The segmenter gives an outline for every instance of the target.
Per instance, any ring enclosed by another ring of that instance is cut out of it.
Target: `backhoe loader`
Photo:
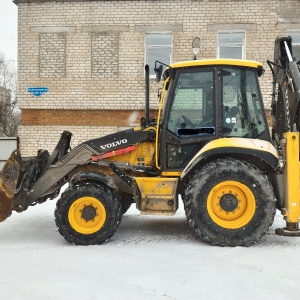
[[[22,212],[31,206],[57,197],[62,186],[69,185],[57,202],[55,212],[55,221],[59,232],[67,241],[76,245],[86,245],[101,244],[114,235],[121,221],[122,216],[133,203],[142,214],[174,215],[178,208],[179,195],[182,199],[188,223],[200,239],[213,245],[226,246],[249,246],[259,241],[268,231],[273,222],[276,208],[282,211],[287,227],[276,230],[277,234],[299,236],[300,199],[299,190],[299,120],[300,78],[299,67],[293,59],[291,37],[278,37],[275,41],[274,61],[267,61],[273,73],[273,93],[271,114],[273,121],[272,133],[269,129],[259,85],[259,77],[264,74],[263,64],[254,61],[227,59],[196,60],[176,63],[166,66],[157,61],[155,65],[156,78],[158,82],[163,78],[163,87],[159,96],[159,108],[157,118],[152,118],[149,114],[149,66],[145,65],[145,115],[141,119],[140,127],[129,129],[82,143],[70,150],[71,133],[65,130],[51,156],[47,150],[39,150],[36,157],[22,157],[18,151],[14,151],[2,170],[0,176],[0,221],[4,221],[13,211]]]

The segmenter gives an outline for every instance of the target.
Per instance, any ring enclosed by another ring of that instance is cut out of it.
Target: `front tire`
[[[269,228],[273,222],[276,210],[276,204],[273,189],[266,175],[260,170],[247,162],[230,158],[226,158],[209,163],[199,170],[194,173],[190,180],[184,196],[185,212],[190,225],[201,239],[213,245],[228,246],[249,246],[259,241],[261,237],[267,233]]]
[[[55,213],[55,222],[58,228],[59,233],[65,238],[65,240],[76,245],[90,245],[101,244],[114,235],[120,223],[122,214],[121,211],[121,206],[114,191],[109,186],[101,185],[86,184],[84,185],[79,185],[65,191],[57,203]]]

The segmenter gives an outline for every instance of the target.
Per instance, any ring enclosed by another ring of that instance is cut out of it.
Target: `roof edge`
[[[242,66],[247,67],[258,68],[263,67],[263,64],[259,62],[249,60],[233,59],[205,59],[203,60],[199,60],[185,61],[171,64],[170,67],[173,68],[190,67],[195,66],[216,65],[225,65]]]
[[[97,1],[106,1],[104,0],[12,0],[13,3],[16,4],[16,5],[25,3],[26,4],[35,3],[39,3],[41,4],[49,2],[85,2],[90,1],[88,2]]]

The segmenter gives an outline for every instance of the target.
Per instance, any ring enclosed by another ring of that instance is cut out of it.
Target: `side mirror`
[[[158,62],[155,62],[155,66],[154,70],[156,74],[156,82],[159,82],[161,79],[163,69],[163,65],[160,65],[157,69],[156,64]]]

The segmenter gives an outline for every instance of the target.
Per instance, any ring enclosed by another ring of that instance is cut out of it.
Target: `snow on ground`
[[[124,215],[117,233],[105,244],[98,246],[74,246],[66,242],[57,231],[54,222],[55,201],[49,201],[31,208],[20,214],[15,213],[0,225],[0,251],[1,255],[0,274],[0,299],[32,299],[105,299],[131,299],[232,299],[298,299],[300,292],[299,277],[300,253],[300,238],[275,236],[274,229],[285,225],[282,218],[278,213],[269,234],[258,244],[247,248],[240,247],[232,248],[213,247],[197,239],[186,221],[182,205],[174,217],[156,216],[140,216],[134,206]]]

